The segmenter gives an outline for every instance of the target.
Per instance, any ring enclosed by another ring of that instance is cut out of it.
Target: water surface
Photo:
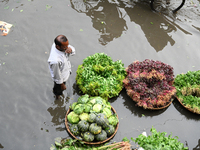
[[[156,13],[151,11],[147,1],[127,1],[123,0],[109,1],[104,0],[98,1],[64,0],[57,1],[53,0],[0,0],[0,12],[1,20],[10,23],[14,25],[8,35],[4,37],[0,36],[0,74],[1,80],[0,89],[0,118],[1,122],[0,127],[0,148],[7,150],[16,150],[21,149],[38,150],[49,149],[55,138],[68,136],[64,123],[64,118],[70,104],[77,100],[80,94],[75,81],[77,67],[81,64],[84,58],[98,52],[103,52],[112,57],[114,61],[120,59],[126,67],[135,60],[143,61],[145,59],[159,60],[173,67],[175,75],[189,71],[199,70],[200,58],[199,50],[200,44],[199,40],[200,24],[199,1],[195,0],[191,1],[187,1],[183,8],[174,15],[169,11],[162,13]],[[134,138],[145,131],[149,134],[152,126],[161,132],[172,133],[173,136],[178,136],[180,141],[191,149],[198,149],[200,136],[199,126],[200,126],[199,116],[192,113],[183,108],[176,99],[167,109],[156,111],[144,110],[135,106],[135,104],[127,95],[124,89],[119,96],[109,100],[117,112],[119,117],[120,123],[118,131],[113,140],[120,141],[125,137]],[[60,34],[63,34],[67,36],[71,45],[76,48],[76,55],[70,58],[73,72],[67,84],[67,91],[64,92],[65,98],[59,101],[56,101],[52,92],[53,85],[48,68],[47,61],[52,43],[55,37]]]

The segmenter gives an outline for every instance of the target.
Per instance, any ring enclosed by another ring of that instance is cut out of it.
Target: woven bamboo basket
[[[151,108],[147,107],[146,109],[155,110],[159,110],[164,109],[170,106],[174,99],[172,98],[171,98],[169,103],[166,105],[162,107],[156,108]]]
[[[179,101],[182,106],[188,110],[193,113],[200,114],[200,113],[196,112],[194,109],[186,107],[178,97],[176,95],[177,100]]]
[[[164,109],[170,106],[174,99],[173,97],[174,97],[173,95],[170,99],[170,100],[166,105],[162,107],[154,108],[148,107],[144,109],[155,110],[159,110]],[[135,103],[136,101],[132,99]],[[143,107],[142,106],[142,108],[143,108]]]
[[[117,131],[119,126],[119,121],[118,124],[116,126],[114,134],[107,138],[106,140],[102,141],[95,142],[91,142],[81,141],[84,142],[86,144],[92,144],[93,145],[98,144],[102,144],[108,141],[113,138]],[[69,125],[67,120],[67,116],[70,112],[71,111],[70,108],[69,108],[66,114],[65,119],[65,125],[68,132],[68,134],[69,132],[71,136],[78,140],[78,138],[74,135],[72,134],[69,128]],[[114,114],[116,114],[116,115],[118,119],[118,116],[114,108],[111,106],[111,108]]]

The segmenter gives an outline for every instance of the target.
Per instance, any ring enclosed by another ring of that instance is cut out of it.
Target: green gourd
[[[114,134],[115,130],[115,127],[113,125],[109,125],[105,130],[107,134],[108,137]]]
[[[88,121],[82,120],[78,123],[77,127],[78,126],[80,132],[84,132],[88,131],[89,125],[89,123],[87,122]]]
[[[77,124],[74,124],[70,126],[70,130],[72,134],[76,136],[77,135],[79,135],[79,131],[78,126]]]
[[[88,121],[91,123],[95,122],[96,116],[94,113],[90,113],[89,116]]]
[[[94,135],[88,131],[84,133],[83,136],[83,140],[88,142],[92,142],[94,139]]]
[[[107,135],[106,131],[102,130],[101,133],[97,134],[95,137],[97,141],[103,141],[107,139]]]
[[[98,126],[97,123],[93,123],[89,126],[89,130],[92,134],[96,134],[95,135],[100,133],[102,129],[101,126]]]
[[[97,114],[97,115],[95,119],[95,121],[98,125],[103,126],[104,124],[108,124],[109,122],[105,114],[101,113]]]

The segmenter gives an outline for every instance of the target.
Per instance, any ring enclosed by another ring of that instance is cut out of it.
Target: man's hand
[[[66,86],[63,82],[61,85],[61,90],[66,90]]]
[[[69,47],[65,50],[65,54],[66,53],[70,54],[72,51],[73,50]]]

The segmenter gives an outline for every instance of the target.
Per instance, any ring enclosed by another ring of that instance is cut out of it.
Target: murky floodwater
[[[188,0],[182,9],[178,13],[174,15],[168,11],[163,14],[151,12],[148,2],[142,1],[126,1],[119,0],[114,1],[100,0],[102,1],[68,0],[0,0],[0,20],[5,21],[14,25],[11,29],[10,33],[5,37],[0,36],[0,103],[0,148],[7,150],[23,150],[27,149],[32,150],[47,150],[53,142],[55,137],[67,137],[68,135],[64,123],[64,118],[70,104],[74,102],[80,96],[75,83],[76,71],[78,65],[82,64],[82,60],[88,56],[98,52],[104,52],[113,58],[113,60],[121,59],[126,67],[135,60],[143,61],[145,59],[159,60],[172,66],[174,70],[175,75],[189,71],[199,70],[200,58],[199,50],[200,44],[199,40],[200,22],[199,1],[195,0]],[[187,145],[191,150],[195,150],[199,149],[200,130],[199,129],[200,123],[199,116],[189,112],[180,105],[176,100],[166,110],[154,111],[144,110],[135,106],[135,104],[126,94],[124,89],[119,96],[110,100],[111,104],[117,112],[119,117],[120,123],[118,131],[113,140],[120,141],[125,137],[134,138],[144,131],[149,132],[153,125],[158,131],[170,133],[174,136],[178,136],[180,141]],[[52,92],[53,85],[48,68],[47,61],[52,43],[54,39],[59,34],[64,34],[68,37],[70,44],[76,48],[76,55],[70,58],[73,68],[73,72],[67,84],[67,91],[64,92],[65,98],[60,101],[55,101]]]

